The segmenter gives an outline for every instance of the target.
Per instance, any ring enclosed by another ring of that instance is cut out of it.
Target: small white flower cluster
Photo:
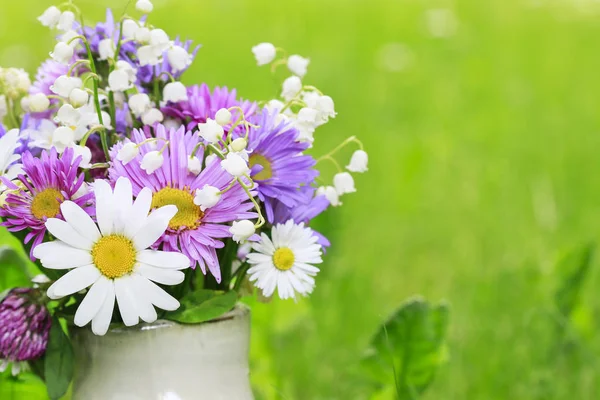
[[[343,195],[356,192],[353,176],[348,172],[338,172],[334,177],[333,182],[333,186],[323,186],[317,189],[317,195],[324,195],[332,206],[336,207],[342,205],[340,198]],[[363,149],[354,151],[349,164],[345,167],[348,171],[356,173],[365,173],[368,169],[368,155]],[[356,139],[352,138],[349,140],[352,141]]]
[[[31,85],[31,82],[28,74],[23,69],[11,68],[4,68],[0,67],[0,92],[9,99],[13,100],[17,100],[26,95]]]
[[[327,123],[330,118],[335,118],[336,114],[334,100],[329,96],[323,95],[316,87],[303,85],[302,79],[306,74],[310,60],[299,55],[295,55],[275,61],[277,51],[274,45],[270,43],[261,43],[252,49],[259,66],[273,63],[273,68],[285,63],[293,75],[289,77],[283,82],[281,95],[281,99],[274,99],[268,102],[266,108],[273,112],[279,112],[280,119],[291,123],[300,131],[299,141],[313,142],[316,128]]]

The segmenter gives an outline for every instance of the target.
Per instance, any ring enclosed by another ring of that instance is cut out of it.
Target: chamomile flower
[[[184,273],[180,271],[190,266],[189,258],[182,254],[148,249],[166,230],[171,220],[177,213],[177,207],[172,205],[161,207],[150,213],[152,198],[151,190],[146,188],[140,191],[136,200],[132,202],[132,185],[128,178],[119,178],[113,191],[107,181],[97,180],[94,185],[97,225],[87,213],[75,203],[68,201],[63,202],[60,207],[65,220],[50,218],[46,223],[46,227],[57,240],[41,244],[35,249],[34,254],[46,268],[60,270],[71,270],[48,288],[48,296],[53,299],[59,299],[91,287],[75,313],[74,323],[81,327],[91,322],[93,332],[97,335],[104,335],[108,330],[112,317],[115,300],[125,326],[137,325],[140,320],[151,323],[157,320],[156,307],[170,311],[179,309],[179,302],[153,282],[165,285],[176,285],[184,281]]]
[[[279,224],[273,227],[271,239],[263,232],[261,241],[252,245],[253,252],[247,255],[247,262],[252,266],[248,271],[250,281],[255,283],[256,287],[262,290],[264,296],[271,297],[277,288],[280,299],[296,298],[296,294],[307,295],[311,293],[315,285],[314,277],[320,270],[313,265],[322,263],[321,253],[321,247],[318,243],[318,238],[311,229],[305,227],[303,223],[297,225],[290,219],[284,224]]]

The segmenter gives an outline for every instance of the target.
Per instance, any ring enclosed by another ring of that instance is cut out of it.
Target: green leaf
[[[29,373],[22,373],[17,377],[13,377],[7,376],[3,378],[0,378],[0,399],[5,400],[21,400],[25,399],[30,400],[47,400],[46,388],[43,381],[34,375]]]
[[[74,369],[74,354],[71,341],[64,331],[57,317],[53,318],[49,339],[48,347],[46,352],[44,369],[48,394],[51,400],[56,400],[62,397],[67,391],[73,377]]]
[[[27,271],[27,265],[26,263],[16,250],[9,246],[2,246],[0,249],[0,292],[17,287],[23,287],[30,286],[30,277]]]
[[[186,324],[196,324],[208,321],[217,318],[231,310],[235,306],[238,297],[235,291],[224,292],[208,290],[198,290],[200,291],[191,292],[181,299],[181,307],[176,311],[166,314],[165,318],[174,321]]]
[[[592,262],[594,250],[594,246],[590,244],[580,247],[566,254],[559,262],[556,268],[557,272],[560,277],[560,283],[554,295],[556,305],[559,311],[565,318],[569,318],[575,309],[579,306],[583,285],[589,273]]]
[[[431,306],[423,299],[415,298],[404,303],[379,329],[371,341],[371,346],[362,361],[362,365],[365,372],[379,391],[389,391],[391,385],[396,390],[398,400],[415,399],[427,389],[434,379],[437,369],[447,361],[447,349],[445,341],[449,319],[449,310],[446,304]]]

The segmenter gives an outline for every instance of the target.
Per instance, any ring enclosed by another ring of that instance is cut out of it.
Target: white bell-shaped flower
[[[65,149],[73,144],[75,140],[75,132],[71,127],[62,126],[64,127],[59,127],[53,132],[52,139],[52,145],[56,148],[59,153],[62,153]]]
[[[207,156],[206,155],[205,161],[205,165],[208,166],[212,164],[213,162],[219,158],[217,154],[212,153]]]
[[[162,112],[158,109],[156,108],[152,108],[144,113],[141,118],[144,125],[153,125],[158,122],[162,122],[164,120],[164,116]]]
[[[70,94],[73,89],[82,87],[82,79],[75,77],[69,77],[65,75],[61,75],[55,80],[54,84],[50,86],[50,90],[54,93],[62,97],[68,98]]]
[[[123,38],[131,40],[135,39],[136,33],[140,26],[139,26],[137,22],[131,19],[125,19],[122,26],[123,28]]]
[[[152,12],[153,10],[153,4],[148,0],[137,0],[136,5],[136,9],[141,12],[147,14]]]
[[[140,151],[136,143],[130,142],[124,144],[122,148],[118,150],[117,156],[117,160],[121,161],[123,165],[126,165],[130,162],[137,157]]]
[[[293,55],[288,58],[287,65],[290,71],[294,74],[302,78],[307,73],[307,69],[310,62],[310,60],[306,58],[302,57],[298,55]]]
[[[201,189],[197,189],[195,193],[194,204],[200,206],[202,212],[207,211],[205,210],[214,206],[218,203],[221,198],[220,190],[216,187],[207,184]]]
[[[123,60],[119,60],[116,64],[116,69],[127,73],[129,81],[132,83],[136,82],[137,76],[137,70],[134,68],[127,62]]]
[[[195,175],[198,175],[202,170],[202,162],[198,157],[194,156],[189,156],[188,159],[188,163],[187,167],[189,172]]]
[[[160,168],[161,168],[164,162],[164,156],[158,151],[151,151],[144,155],[141,164],[141,169],[145,170],[148,175],[153,173]]]
[[[192,55],[188,53],[186,49],[180,46],[173,46],[168,50],[167,54],[167,58],[174,72],[179,72],[185,70],[192,62]]]
[[[50,101],[47,96],[43,93],[38,93],[29,96],[28,108],[32,112],[43,112],[48,109],[50,105]]]
[[[127,71],[116,69],[109,74],[108,81],[110,90],[114,92],[119,92],[126,91],[134,86],[130,83],[129,76]]]
[[[224,126],[230,124],[232,119],[232,115],[230,111],[226,108],[220,108],[215,115],[215,120],[219,125]]]
[[[352,172],[359,173],[363,173],[368,171],[368,154],[362,150],[358,150],[353,153],[349,165],[345,168]]]
[[[176,82],[171,82],[165,85],[163,92],[163,100],[167,102],[171,102],[175,103],[188,100],[187,90],[185,86],[180,81],[174,81]]]
[[[92,153],[90,147],[72,144],[69,148],[73,148],[74,156],[76,158],[80,156],[82,157],[82,159],[79,166],[80,168],[89,169],[91,166]]]
[[[48,27],[52,29],[58,25],[61,15],[61,11],[56,6],[52,6],[47,9],[44,12],[39,18],[38,16],[38,21],[44,26]]]
[[[316,103],[316,107],[315,108],[319,111],[319,115],[321,119],[326,121],[329,118],[335,118],[337,114],[335,110],[335,105],[333,99],[329,96],[319,96],[319,97]]]
[[[58,25],[57,24],[58,29],[65,32],[73,29],[73,25],[75,21],[75,15],[73,12],[69,11],[65,11],[60,15]]]
[[[137,52],[138,59],[140,66],[153,65],[158,65],[161,61],[161,53],[156,50],[153,46],[148,45],[144,45],[139,48]]]
[[[252,51],[257,61],[258,66],[265,65],[271,63],[275,59],[276,55],[276,49],[274,45],[270,43],[260,43],[252,48]]]
[[[302,88],[302,82],[300,78],[296,76],[292,76],[288,78],[283,82],[283,88],[281,96],[288,101],[295,97],[301,92]]]
[[[255,234],[255,227],[254,223],[248,220],[242,220],[240,221],[234,221],[231,228],[229,230],[232,235],[233,240],[238,243],[244,241],[248,239]]]
[[[58,111],[54,122],[59,122],[67,126],[77,126],[81,118],[81,113],[77,110],[70,104],[63,104]]]
[[[334,187],[330,186],[325,186],[327,187],[322,187],[318,188],[316,195],[324,195],[331,205],[335,207],[342,205],[342,203],[339,199],[339,195]]]
[[[271,113],[278,112],[282,110],[285,106],[285,104],[279,100],[275,99],[271,99],[265,106],[265,110],[266,109]]]
[[[139,26],[135,32],[135,40],[136,40],[141,43],[149,43],[151,36],[150,29],[144,26]]]
[[[87,91],[86,91],[82,89],[76,88],[71,91],[71,92],[69,96],[69,100],[71,104],[75,107],[81,107],[87,104],[88,104],[89,99],[89,95]]]
[[[170,48],[172,44],[167,34],[164,30],[160,29],[152,29],[150,32],[150,39],[149,41],[150,45],[160,49],[161,52],[165,51]]]
[[[210,118],[208,118],[205,123],[198,124],[199,131],[199,135],[205,140],[210,143],[217,143],[223,137],[224,133],[223,127],[214,120]]]
[[[247,161],[239,153],[231,152],[227,154],[225,159],[221,161],[221,165],[223,169],[233,176],[238,178],[249,174],[250,172]]]
[[[314,126],[316,126],[319,115],[319,111],[315,109],[307,107],[303,107],[298,113],[297,118],[298,122],[301,123],[305,123]]]
[[[58,42],[55,46],[53,52],[49,53],[52,59],[61,64],[68,65],[71,61],[73,57],[74,53],[74,48],[69,45],[63,42]]]
[[[98,45],[99,60],[105,60],[114,58],[116,49],[115,44],[112,38],[107,38],[102,40],[101,40]]]
[[[334,175],[334,184],[336,191],[340,196],[348,193],[352,193],[356,192],[355,186],[354,184],[354,180],[351,174],[347,172],[342,172]]]
[[[131,96],[129,100],[128,104],[131,110],[136,117],[139,117],[146,112],[151,108],[151,101],[148,95],[144,93],[139,93]]]

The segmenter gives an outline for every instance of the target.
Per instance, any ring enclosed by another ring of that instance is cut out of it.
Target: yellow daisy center
[[[54,218],[60,212],[60,204],[64,201],[64,197],[58,189],[48,188],[34,196],[31,206],[31,212],[37,219]]]
[[[136,261],[136,256],[137,252],[132,241],[124,236],[118,235],[110,235],[101,238],[93,247],[91,252],[93,261],[102,274],[108,278],[113,279],[121,277],[132,272]]]
[[[273,258],[273,262],[276,268],[282,271],[286,271],[292,268],[295,261],[295,256],[291,249],[285,247],[281,247],[274,252]]]
[[[176,230],[181,228],[196,229],[200,226],[201,220],[204,215],[199,206],[194,203],[194,198],[188,190],[183,190],[166,187],[162,189],[153,195],[152,204],[152,208],[159,208],[168,205],[177,205],[178,211],[169,224],[169,228]]]
[[[263,169],[253,177],[256,180],[266,180],[272,178],[273,174],[271,165],[271,161],[262,155],[258,154],[252,154],[249,158],[249,166],[251,170],[254,165],[259,165],[263,167]]]

